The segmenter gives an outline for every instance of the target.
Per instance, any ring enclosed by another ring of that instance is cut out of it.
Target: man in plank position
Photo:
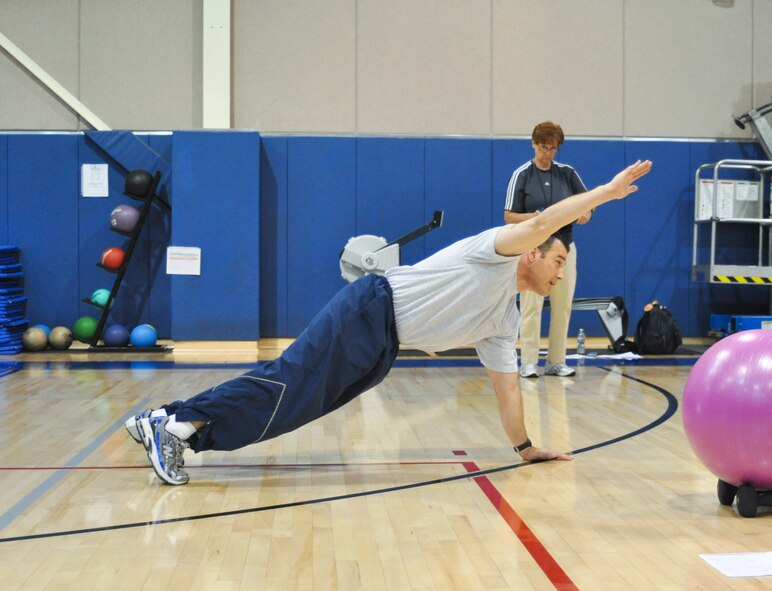
[[[651,161],[638,161],[617,174],[609,183],[562,200],[522,223],[493,228],[450,245],[415,265],[390,268],[384,276],[367,275],[342,289],[278,359],[256,365],[255,369],[186,400],[169,403],[156,410],[146,410],[127,420],[126,427],[133,438],[144,445],[157,476],[170,485],[186,484],[190,477],[183,469],[183,450],[232,450],[292,431],[346,404],[385,379],[401,346],[434,352],[474,343],[479,357],[490,376],[497,399],[503,427],[515,450],[524,460],[573,459],[570,455],[533,445],[527,435],[514,345],[520,321],[515,298],[519,291],[532,291],[545,296],[562,277],[568,249],[554,232],[608,201],[623,199],[638,189],[633,183],[651,170]]]

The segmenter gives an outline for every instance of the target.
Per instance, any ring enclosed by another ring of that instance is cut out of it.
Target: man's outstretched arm
[[[505,431],[513,446],[519,446],[529,439],[525,428],[522,396],[519,386],[517,374],[513,373],[504,373],[488,370],[498,401],[500,415]],[[519,453],[522,458],[529,461],[554,459],[565,460],[573,460],[571,455],[532,445]]]
[[[501,230],[496,237],[495,247],[498,254],[510,256],[521,254],[539,246],[552,234],[562,227],[573,222],[591,210],[609,201],[624,198],[637,190],[637,186],[632,183],[649,172],[653,163],[646,161],[638,161],[620,172],[609,182],[585,193],[578,194],[563,200],[549,207],[539,214],[514,226],[509,226]]]

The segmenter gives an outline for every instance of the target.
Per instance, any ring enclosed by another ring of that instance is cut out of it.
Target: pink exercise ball
[[[692,369],[685,385],[682,408],[684,427],[689,443],[698,458],[718,479],[737,487],[747,483],[759,490],[772,490],[772,330],[759,329],[738,332],[718,341],[703,354]]]

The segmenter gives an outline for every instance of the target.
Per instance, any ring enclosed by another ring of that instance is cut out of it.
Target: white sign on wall
[[[167,274],[174,275],[195,275],[197,276],[201,274],[201,247],[191,247],[169,246],[167,249]]]
[[[83,197],[109,197],[109,176],[107,164],[83,164],[81,168],[81,193]]]

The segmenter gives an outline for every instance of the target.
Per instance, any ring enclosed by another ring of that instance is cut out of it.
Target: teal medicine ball
[[[106,307],[110,294],[110,290],[100,288],[93,292],[90,299],[92,303],[98,306],[102,307]]]

